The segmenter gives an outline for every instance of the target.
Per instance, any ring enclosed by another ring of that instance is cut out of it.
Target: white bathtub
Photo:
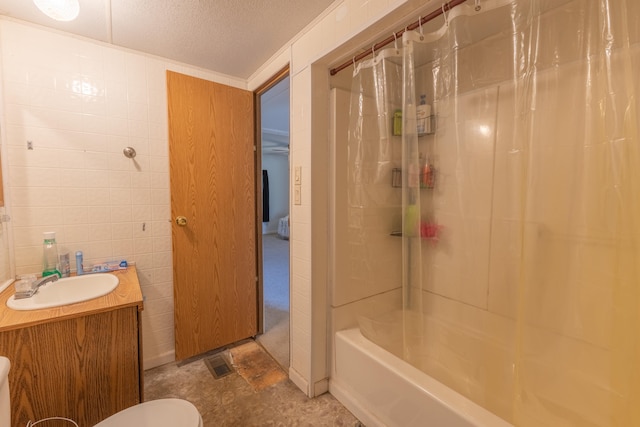
[[[368,427],[383,426],[476,427],[513,427],[512,425],[405,362],[363,337],[359,329],[350,329],[337,332],[335,339],[335,365],[334,374],[330,381],[330,392]]]

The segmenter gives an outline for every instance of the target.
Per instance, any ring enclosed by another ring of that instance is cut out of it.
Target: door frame
[[[271,88],[290,75],[290,64],[288,64],[273,75],[257,88],[253,92],[254,96],[255,128],[255,137],[256,163],[255,167],[256,177],[255,197],[256,203],[256,243],[258,288],[257,291],[257,306],[258,334],[264,333],[264,300],[263,277],[262,225],[263,211],[262,185],[262,145],[261,96]]]

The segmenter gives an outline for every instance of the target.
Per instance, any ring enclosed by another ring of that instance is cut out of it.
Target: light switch
[[[301,205],[301,186],[299,185],[295,185],[294,188],[294,204],[297,205]]]
[[[297,185],[301,185],[301,166],[296,166],[294,170],[294,184]]]

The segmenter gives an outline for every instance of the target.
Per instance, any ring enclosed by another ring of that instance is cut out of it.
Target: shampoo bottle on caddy
[[[416,113],[417,131],[418,135],[423,135],[431,133],[431,124],[430,120],[431,112],[431,106],[426,103],[426,95],[420,95],[420,104],[416,109]]]

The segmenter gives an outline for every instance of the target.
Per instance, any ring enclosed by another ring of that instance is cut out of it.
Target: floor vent
[[[234,372],[234,370],[221,354],[217,354],[204,360],[207,367],[216,380]]]

